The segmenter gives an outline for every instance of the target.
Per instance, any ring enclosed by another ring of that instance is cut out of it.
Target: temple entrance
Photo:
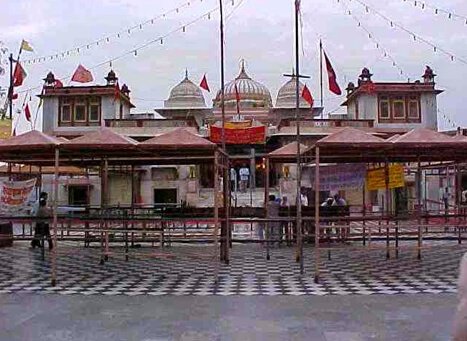
[[[70,206],[86,206],[89,204],[88,200],[89,196],[88,194],[89,188],[88,186],[69,186],[68,189],[68,202]]]
[[[177,202],[177,189],[175,188],[158,188],[154,189],[154,204],[155,206],[159,205],[168,204],[176,204]]]

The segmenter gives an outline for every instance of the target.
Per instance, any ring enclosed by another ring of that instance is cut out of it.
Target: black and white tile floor
[[[56,293],[67,295],[75,294],[90,295],[251,295],[348,295],[442,293],[455,293],[459,262],[467,247],[441,243],[437,247],[424,250],[422,260],[417,260],[413,251],[402,251],[397,259],[393,258],[386,260],[384,251],[334,250],[330,261],[325,253],[321,260],[321,283],[314,284],[313,248],[305,248],[305,274],[301,276],[297,265],[294,261],[294,249],[288,248],[272,249],[270,261],[265,260],[265,250],[257,245],[234,245],[230,265],[220,265],[216,282],[216,262],[201,256],[213,251],[212,246],[176,246],[162,249],[135,249],[131,251],[129,262],[121,255],[112,256],[104,265],[99,265],[100,249],[61,245],[58,260],[57,287],[50,286],[50,255],[46,251],[46,260],[42,260],[39,250],[29,250],[27,243],[18,243],[12,248],[0,248],[0,293],[34,292],[39,294]],[[135,252],[143,253],[144,257],[131,254]],[[150,257],[156,250],[160,256]],[[160,257],[161,253],[174,257]],[[121,248],[114,251],[122,252]]]

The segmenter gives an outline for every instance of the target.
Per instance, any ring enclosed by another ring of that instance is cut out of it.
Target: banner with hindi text
[[[224,129],[225,135],[225,140],[227,144],[261,144],[265,143],[266,133],[266,126],[253,126],[255,127],[239,128],[235,128],[231,129],[227,128]],[[222,127],[212,126],[210,128],[210,140],[215,143],[221,143],[222,138]]]
[[[336,191],[344,189],[349,189],[362,188],[364,184],[366,171],[366,166],[363,164],[344,164],[340,165],[320,166],[320,191]],[[314,189],[315,173],[315,167],[309,168],[311,185]]]
[[[36,178],[24,181],[4,181],[1,183],[0,202],[0,208],[3,213],[18,213],[27,209],[28,202],[30,198],[34,188],[36,184]]]

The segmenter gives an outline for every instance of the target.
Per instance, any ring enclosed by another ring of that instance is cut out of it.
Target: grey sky
[[[467,125],[467,118],[464,114],[464,85],[467,65],[451,60],[398,29],[394,28],[371,12],[367,13],[355,0],[302,0],[303,22],[303,39],[302,72],[313,77],[308,82],[316,101],[319,97],[318,38],[322,37],[325,48],[333,63],[342,89],[350,81],[355,81],[362,67],[370,67],[376,81],[407,81],[368,37],[367,33],[347,13],[347,6],[388,52],[411,79],[417,79],[422,75],[425,65],[430,65],[438,75],[438,87],[447,91],[439,96],[439,109],[459,125]],[[16,54],[21,39],[26,39],[34,46],[35,53],[23,53],[23,59],[56,53],[101,38],[158,15],[186,1],[180,0],[77,0],[71,1],[49,0],[3,0],[1,4],[0,40]],[[113,67],[120,79],[120,84],[126,83],[130,88],[138,111],[145,111],[162,106],[162,100],[166,99],[171,88],[183,78],[185,68],[189,69],[190,77],[197,84],[205,72],[212,90],[211,95],[206,94],[206,100],[210,104],[212,94],[219,88],[218,55],[218,14],[189,26],[185,33],[176,33],[165,39],[163,45],[156,43],[138,52],[138,56],[129,55],[113,63]],[[275,99],[278,89],[285,80],[282,74],[291,71],[293,63],[293,0],[234,0],[225,2],[227,16],[241,2],[226,23],[226,81],[232,79],[238,72],[239,59],[245,58],[250,76],[266,85]],[[58,77],[70,76],[79,63],[89,68],[181,26],[217,6],[218,0],[192,0],[190,7],[183,9],[130,34],[63,60],[24,66],[29,76],[19,91],[39,85],[50,69]],[[368,4],[419,35],[460,57],[467,58],[467,26],[464,21],[439,14],[435,16],[431,10],[416,8],[413,1],[395,0],[362,0]],[[458,14],[467,15],[467,2],[463,0],[429,0],[429,4],[449,9]],[[325,90],[325,111],[337,109],[342,100]],[[103,83],[110,66],[106,65],[91,69],[97,83]],[[7,75],[0,77],[0,85],[6,86]],[[440,128],[449,126],[440,115]],[[24,121],[20,123],[21,131],[28,128]],[[35,101],[32,106],[33,113],[36,106]]]

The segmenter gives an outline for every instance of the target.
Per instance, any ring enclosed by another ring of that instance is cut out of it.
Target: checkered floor
[[[413,250],[401,251],[398,259],[392,258],[387,261],[383,250],[339,249],[331,252],[330,260],[326,251],[321,260],[321,284],[314,284],[313,247],[305,247],[305,275],[300,275],[298,265],[294,260],[294,249],[287,247],[271,249],[271,260],[266,261],[265,250],[261,245],[234,245],[230,265],[218,265],[209,256],[213,246],[174,246],[162,249],[154,248],[131,249],[129,262],[125,260],[122,248],[111,249],[115,252],[104,265],[100,265],[100,250],[96,248],[85,248],[74,245],[60,245],[60,253],[58,257],[57,287],[50,287],[50,256],[47,250],[43,261],[39,250],[31,250],[26,243],[16,243],[14,247],[0,249],[0,293],[34,292],[40,294],[48,293],[94,295],[306,295],[349,295],[434,293],[455,293],[460,258],[467,250],[467,246],[450,243],[438,243],[435,247],[423,251],[423,260],[417,260]]]

